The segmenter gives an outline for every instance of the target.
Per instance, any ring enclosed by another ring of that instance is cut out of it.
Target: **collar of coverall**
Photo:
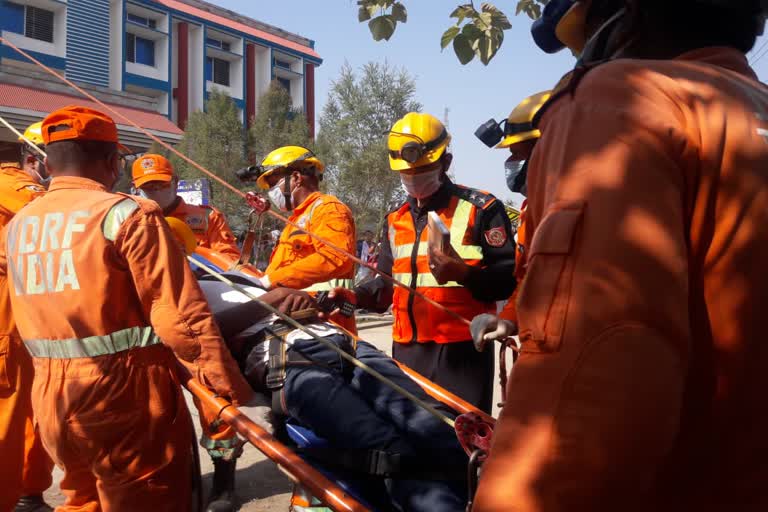
[[[53,177],[48,190],[48,192],[61,189],[87,189],[92,190],[107,191],[107,188],[102,184],[96,181],[83,177],[65,176]]]
[[[295,207],[292,212],[292,216],[297,216],[302,214],[321,194],[318,190],[310,194],[302,203]]]
[[[412,197],[408,196],[407,201],[412,212],[419,214],[423,212],[434,211],[448,207],[453,191],[454,185],[448,176],[445,175],[444,180],[439,189],[430,197],[428,201],[423,207],[419,207],[416,199]]]

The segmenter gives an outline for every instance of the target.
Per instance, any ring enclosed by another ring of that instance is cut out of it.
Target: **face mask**
[[[268,196],[274,205],[280,210],[286,212],[290,210],[286,203],[286,197],[284,193],[285,179],[281,179],[276,185],[270,188],[268,192]]]
[[[439,168],[434,170],[413,175],[401,174],[400,176],[403,188],[408,195],[417,199],[423,199],[428,197],[435,193],[440,188],[441,182],[442,169]]]
[[[177,193],[173,186],[169,186],[164,188],[156,190],[145,190],[140,188],[137,192],[140,197],[154,201],[164,210],[171,206],[177,197]]]
[[[528,160],[515,160],[511,158],[505,162],[505,173],[507,185],[510,191],[525,195],[527,188],[527,174]]]

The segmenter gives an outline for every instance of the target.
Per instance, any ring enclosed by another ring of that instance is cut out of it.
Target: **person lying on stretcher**
[[[467,459],[453,429],[373,377],[350,364],[333,351],[302,331],[292,328],[241,293],[212,278],[202,278],[200,282],[230,350],[253,389],[270,395],[274,416],[289,417],[328,441],[339,452],[333,460],[322,460],[323,465],[344,465],[344,461],[366,459],[353,456],[384,452],[384,460],[399,461],[400,470],[383,481],[383,489],[390,502],[386,506],[405,511],[464,511],[467,503],[466,484],[459,475],[466,474]],[[451,418],[457,416],[453,410],[431,398],[386,355],[364,341],[356,342],[330,324],[314,317],[300,321],[315,333],[359,359]],[[264,301],[290,314],[316,306],[313,299],[304,292],[283,288],[265,292],[246,276],[229,272],[228,277]],[[286,347],[285,372],[280,372],[279,353],[282,346]],[[358,469],[365,473],[365,468],[340,467],[334,469],[351,470]]]

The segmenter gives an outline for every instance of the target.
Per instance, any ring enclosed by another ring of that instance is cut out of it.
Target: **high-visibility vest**
[[[387,216],[388,236],[393,257],[393,277],[399,281],[409,285],[454,312],[470,320],[476,315],[495,311],[493,303],[484,303],[476,300],[468,289],[456,282],[438,283],[430,271],[428,260],[428,229],[424,228],[417,232],[409,204],[405,205]],[[393,298],[393,340],[400,343],[433,341],[439,343],[446,343],[471,340],[471,336],[467,325],[446,312],[431,305],[419,297],[400,287],[395,287]],[[451,245],[458,255],[469,265],[479,266],[483,258],[482,249],[477,240],[472,239],[472,228],[477,209],[473,203],[455,195],[451,199],[448,206],[436,212],[449,230]]]

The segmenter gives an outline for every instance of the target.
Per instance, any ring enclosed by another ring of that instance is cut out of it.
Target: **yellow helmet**
[[[192,254],[195,250],[197,246],[197,241],[193,231],[185,222],[175,217],[164,217],[170,227],[175,237],[182,247],[187,255]]]
[[[311,150],[300,146],[285,146],[274,150],[268,154],[261,164],[261,172],[257,180],[257,186],[265,190],[269,188],[266,178],[285,169],[301,169],[307,167],[314,167],[318,175],[322,175],[325,169],[324,165]]]
[[[445,152],[451,140],[450,135],[443,124],[431,114],[411,112],[395,123],[389,133],[388,138],[389,162],[392,170],[399,171],[421,167],[437,162]]]
[[[541,132],[537,129],[533,127],[533,121],[536,115],[543,105],[548,101],[552,94],[552,91],[546,91],[531,96],[522,101],[510,114],[504,126],[504,137],[500,143],[496,146],[497,149],[504,148],[508,148],[514,144],[541,137]]]
[[[41,128],[42,126],[42,122],[37,122],[30,125],[25,131],[23,135],[24,138],[19,137],[18,141],[22,143],[26,143],[25,138],[38,146],[44,145]]]

